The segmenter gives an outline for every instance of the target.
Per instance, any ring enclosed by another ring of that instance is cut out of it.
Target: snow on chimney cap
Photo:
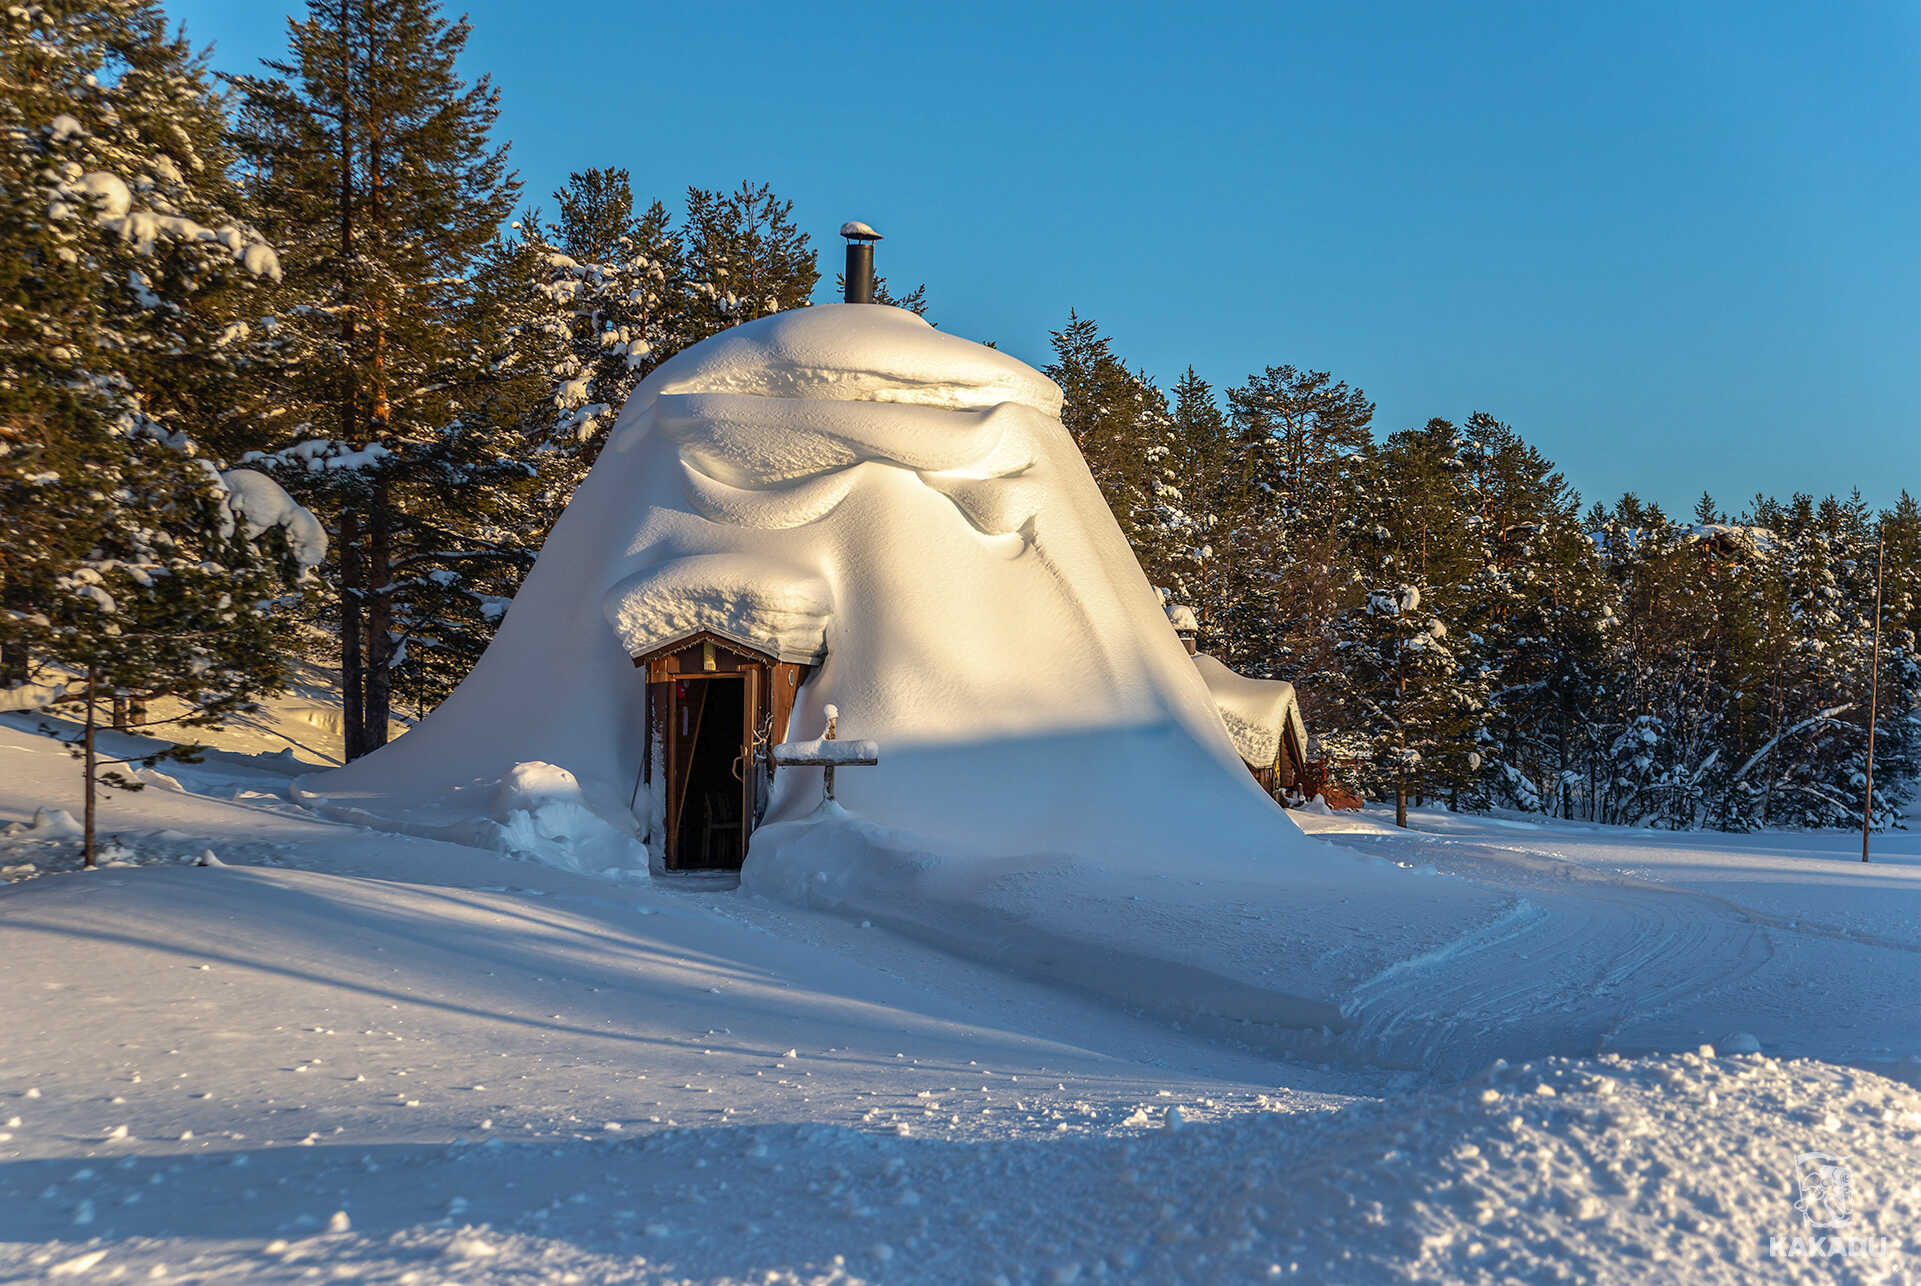
[[[876,241],[883,239],[881,234],[875,231],[869,224],[856,220],[844,222],[840,229],[840,235],[849,240],[858,241]]]

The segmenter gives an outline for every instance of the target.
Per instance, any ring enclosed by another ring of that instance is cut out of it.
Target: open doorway
[[[747,830],[742,734],[745,721],[746,682],[737,675],[679,679],[678,715],[682,726],[674,730],[685,750],[685,775],[679,783],[680,797],[677,802],[676,865],[685,869],[738,869],[743,863]]]
[[[768,748],[782,740],[808,666],[744,647],[739,642],[702,631],[634,659],[646,673],[648,746],[635,785],[636,803],[643,788],[648,792],[647,841],[657,857],[659,870],[739,870],[771,787],[773,767]]]

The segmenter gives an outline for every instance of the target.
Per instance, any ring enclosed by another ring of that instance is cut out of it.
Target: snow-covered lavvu
[[[856,303],[784,311],[725,330],[664,362],[637,387],[481,660],[449,698],[385,746],[341,766],[325,668],[212,733],[204,759],[127,769],[143,788],[102,794],[97,869],[77,870],[82,801],[64,713],[14,711],[0,725],[0,1280],[791,1283],[1914,1281],[1921,1268],[1921,848],[1912,829],[1879,833],[1870,865],[1848,831],[1660,832],[1483,811],[1281,808],[1247,771],[1303,733],[1291,690],[1242,693],[1216,662],[1188,657],[1060,417],[1060,390],[1036,370],[895,308]],[[743,690],[712,771],[689,692],[734,666]],[[748,845],[738,879],[696,858],[731,828]],[[99,754],[136,763],[165,740],[101,730]]]

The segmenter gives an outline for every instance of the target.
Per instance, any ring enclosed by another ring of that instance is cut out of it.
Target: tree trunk
[[[367,663],[364,714],[363,754],[386,745],[391,702],[392,626],[391,576],[393,499],[384,479],[374,483],[370,507],[367,576]],[[371,329],[369,407],[369,439],[384,443],[392,431],[388,362],[387,299],[369,292],[368,318]],[[384,169],[382,119],[372,107],[380,95],[376,80],[383,67],[378,57],[371,54],[366,74],[370,109],[365,125],[367,165],[367,214],[377,247],[384,242],[382,230],[386,226],[383,185]],[[378,6],[368,5],[362,9],[369,51],[379,49]]]
[[[369,520],[370,532],[367,574],[367,619],[368,651],[366,671],[362,753],[368,753],[386,744],[391,700],[391,666],[393,657],[390,583],[391,545],[390,497],[384,483],[375,486]]]
[[[1881,646],[1881,627],[1883,576],[1885,553],[1885,523],[1880,528],[1877,551],[1872,656],[1870,671],[1870,698],[1868,711],[1862,833],[1862,863],[1870,862],[1870,836],[1874,795],[1874,763],[1878,709],[1878,683]]]
[[[97,767],[96,738],[97,684],[95,668],[89,667],[87,678],[87,695],[85,705],[84,748],[83,867],[89,869],[96,866],[95,830],[96,826],[96,773]]]
[[[355,363],[356,341],[354,275],[356,230],[354,191],[355,154],[352,43],[345,34],[349,31],[349,0],[340,0],[338,21],[341,34],[338,221],[339,254],[340,339],[342,359],[338,434],[343,441],[354,442],[358,434],[359,418]],[[343,506],[340,521],[340,638],[343,691],[343,759],[350,762],[364,753],[364,670],[362,646],[363,616],[359,593],[360,580],[358,519],[350,505]]]
[[[360,591],[361,578],[358,517],[350,508],[342,513],[340,536],[340,639],[343,692],[343,758],[350,762],[366,752],[364,714],[365,668],[362,647],[364,623]]]
[[[1408,825],[1408,791],[1404,783],[1396,787],[1396,826],[1405,829]]]

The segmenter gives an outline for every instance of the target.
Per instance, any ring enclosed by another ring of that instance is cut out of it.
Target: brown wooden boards
[[[649,841],[657,845],[667,869],[738,868],[765,801],[774,769],[769,747],[785,738],[799,690],[809,674],[809,666],[785,661],[711,634],[699,633],[634,661],[646,673],[648,745],[639,780],[653,787],[658,772],[660,789],[654,793],[664,815]]]

